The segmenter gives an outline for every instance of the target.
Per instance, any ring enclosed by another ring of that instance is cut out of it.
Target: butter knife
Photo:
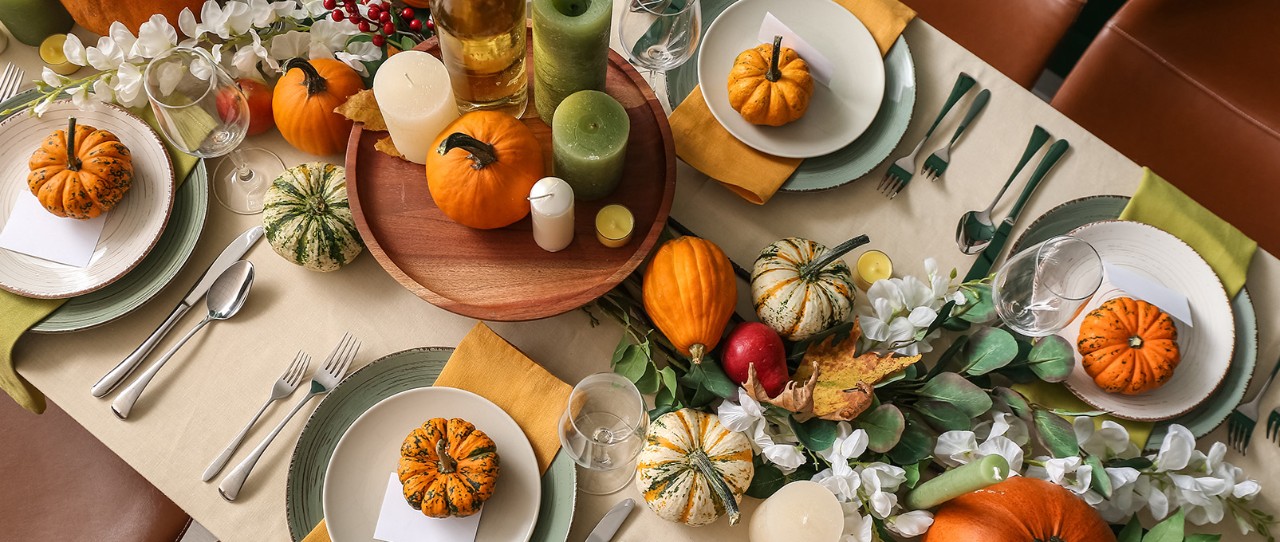
[[[634,508],[635,504],[634,499],[627,499],[615,505],[607,512],[597,525],[586,538],[586,542],[610,542],[615,534]]]
[[[152,334],[134,351],[101,379],[92,387],[91,392],[94,397],[102,397],[119,385],[147,356],[167,333],[188,310],[200,302],[213,283],[225,270],[238,261],[264,234],[263,226],[256,226],[239,235],[226,247],[205,272],[201,278],[191,289],[186,296]]]

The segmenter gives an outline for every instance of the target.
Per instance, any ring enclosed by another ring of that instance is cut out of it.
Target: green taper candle
[[[563,100],[557,109],[552,125],[553,161],[554,174],[563,179],[572,187],[576,199],[591,200],[602,198],[612,193],[620,181],[624,165],[630,125],[626,110],[615,99],[600,91],[584,90],[573,94]]]
[[[570,95],[581,90],[604,90],[606,75],[613,4],[608,0],[532,0],[532,15],[535,81],[535,105],[541,119],[550,126],[554,112],[561,102]]]
[[[988,455],[976,461],[951,470],[921,484],[906,496],[907,509],[916,510],[932,508],[961,495],[993,485],[1008,478],[1009,472],[1009,463],[1000,455]]]

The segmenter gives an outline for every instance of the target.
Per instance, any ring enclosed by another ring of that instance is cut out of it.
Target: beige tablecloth
[[[258,217],[234,215],[212,201],[205,232],[189,263],[167,289],[129,317],[100,328],[74,334],[25,336],[17,343],[18,371],[221,539],[227,542],[288,540],[284,513],[286,475],[291,451],[305,420],[294,419],[261,461],[235,504],[222,500],[213,483],[199,482],[201,471],[259,405],[269,385],[300,347],[322,357],[346,330],[365,341],[355,366],[409,347],[456,344],[475,322],[440,310],[404,290],[367,254],[339,273],[311,273],[282,260],[263,242],[248,254],[259,271],[251,296],[239,316],[203,331],[156,378],[127,422],[114,418],[106,400],[91,398],[89,387],[152,331],[233,236],[258,222]],[[944,100],[958,71],[967,71],[994,94],[987,109],[958,144],[945,179],[934,183],[920,177],[893,202],[873,190],[886,169],[883,165],[861,180],[823,193],[779,194],[766,206],[752,205],[681,163],[673,215],[692,230],[719,243],[734,261],[749,264],[760,248],[782,236],[799,235],[834,244],[861,232],[892,257],[899,273],[923,273],[922,259],[934,255],[943,268],[967,269],[972,258],[959,254],[952,239],[957,218],[966,210],[984,207],[1019,157],[1035,122],[1072,142],[1072,149],[1030,202],[1015,235],[1036,216],[1065,201],[1092,194],[1131,194],[1138,184],[1140,168],[920,20],[905,32],[915,62],[918,90],[914,120],[895,157],[914,145]],[[592,328],[586,315],[577,310],[558,317],[527,323],[493,323],[494,330],[567,383],[608,368],[608,359],[622,331],[613,324]],[[1260,333],[1258,373],[1267,371],[1280,353],[1280,262],[1265,252],[1254,259],[1247,284],[1258,310]],[[642,508],[623,527],[616,540],[744,540],[746,526],[728,527],[725,520],[697,530],[665,522]],[[1276,512],[1280,473],[1262,466],[1280,464],[1280,449],[1266,441],[1259,430],[1247,459],[1233,452],[1227,456],[1264,484],[1261,507]],[[579,496],[570,540],[581,541],[613,502],[640,495],[633,488],[608,497]],[[277,150],[288,165],[316,158],[291,150],[275,132],[248,140],[248,144]],[[40,72],[35,50],[13,42],[0,60],[18,62],[32,75]],[[273,423],[260,423],[248,437],[259,440]],[[949,134],[960,117],[954,113],[937,133]],[[178,327],[193,326],[199,316],[189,314]],[[1002,217],[1014,198],[1010,197],[995,210]],[[750,312],[744,286],[740,310]],[[758,502],[746,499],[747,519]],[[1274,391],[1262,407],[1277,406]],[[277,408],[267,414],[273,422],[283,413]],[[1225,428],[1211,436],[1225,440]],[[341,155],[324,158],[342,164]],[[1244,540],[1236,533],[1223,540]]]

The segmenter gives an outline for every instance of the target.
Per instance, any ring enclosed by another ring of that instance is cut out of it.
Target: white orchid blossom
[[[137,41],[137,37],[121,22],[115,21],[109,27],[107,35],[122,52],[124,56],[124,61],[135,62],[143,59],[135,52],[134,47]]]
[[[1137,457],[1140,452],[1132,442],[1126,429],[1116,422],[1109,420],[1104,420],[1100,428],[1096,428],[1093,418],[1085,416],[1078,416],[1073,423],[1073,429],[1081,450],[1089,454],[1105,459],[1116,457],[1123,458]]]
[[[311,42],[311,33],[294,30],[273,37],[268,48],[270,56],[278,61],[286,61],[293,58],[309,58]]]
[[[722,402],[717,409],[717,414],[724,426],[732,431],[742,433],[748,437],[754,450],[767,461],[776,465],[785,473],[792,472],[801,465],[807,462],[807,458],[795,444],[795,436],[778,424],[770,423],[764,408],[747,394],[745,390],[739,389],[737,403],[727,400]]]
[[[352,68],[363,76],[368,76],[368,71],[364,62],[372,61],[380,59],[382,53],[380,48],[369,42],[352,42],[345,51],[335,53],[335,58]]]
[[[1187,467],[1195,450],[1195,438],[1187,428],[1173,423],[1170,427],[1154,461],[1156,472],[1178,471]]]
[[[1009,464],[1011,472],[1021,472],[1023,465],[1025,452],[1023,446],[1009,436],[1022,437],[1019,433],[1027,431],[1024,425],[1015,425],[1016,417],[998,411],[988,426],[984,424],[980,424],[987,434],[982,443],[978,444],[976,431],[948,431],[938,436],[934,451],[935,460],[949,467],[964,465],[990,455],[1001,455]]]
[[[833,493],[839,501],[856,503],[860,506],[862,502],[859,493],[862,483],[862,477],[848,463],[833,463],[832,466],[814,475],[811,480],[823,486]]]
[[[898,515],[885,518],[885,526],[892,532],[897,535],[909,538],[923,535],[933,523],[933,515],[929,512],[925,510],[915,510]]]
[[[913,355],[932,351],[930,341],[941,334],[937,331],[924,337],[924,332],[936,318],[941,307],[956,294],[950,279],[937,275],[937,263],[932,259],[925,259],[927,281],[913,276],[880,280],[871,285],[867,292],[868,306],[859,306],[857,310],[859,321],[865,338],[873,343],[875,348],[885,348],[904,355]]]
[[[837,435],[832,447],[818,452],[819,456],[834,465],[839,463],[847,465],[849,461],[859,458],[867,449],[869,442],[869,437],[866,431],[862,429],[853,430],[851,424],[842,421],[837,424]]]
[[[234,55],[232,63],[238,76],[256,76],[258,72],[258,64],[264,64],[266,69],[273,73],[280,72],[280,64],[269,55],[267,50],[262,44],[259,35],[255,33],[252,35],[252,42],[239,48]]]
[[[138,59],[155,58],[176,46],[178,41],[176,31],[163,15],[156,14],[140,26],[137,38],[129,49],[131,51],[129,57],[131,61]],[[113,23],[113,38],[114,36],[114,28],[117,23]],[[128,33],[127,28],[123,32]],[[123,42],[120,47],[124,47]]]
[[[844,516],[845,523],[840,542],[873,542],[875,539],[873,535],[873,522],[871,518],[862,514],[860,504],[848,503],[842,503],[842,509]]]
[[[87,61],[85,47],[77,35],[69,33],[63,47],[63,52],[68,61],[74,64],[81,66],[87,65]]]
[[[120,65],[125,64],[125,52],[110,36],[103,36],[99,38],[96,46],[87,48],[85,53],[88,64],[95,69],[102,71],[116,70]]]

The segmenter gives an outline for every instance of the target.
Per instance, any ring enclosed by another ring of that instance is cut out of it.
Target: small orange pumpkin
[[[436,518],[469,516],[479,511],[483,503],[492,496],[499,473],[499,459],[494,442],[484,432],[477,429],[468,421],[458,418],[433,418],[411,432],[403,442],[397,473],[402,484],[403,494],[409,505],[421,510],[425,515]]]
[[[1114,542],[1116,538],[1106,523],[1092,507],[1066,489],[1046,481],[1020,476],[1015,476],[999,483],[958,497],[947,502],[935,513],[933,523],[922,539],[922,542]]]
[[[737,298],[737,285],[730,261],[719,247],[710,241],[692,236],[684,236],[666,242],[655,252],[644,274],[642,289],[643,306],[656,327],[663,332],[681,354],[691,357],[694,363],[700,363],[703,357],[717,345],[734,311]]]
[[[532,187],[544,174],[544,164],[541,148],[531,129],[510,114],[493,111],[474,111],[461,116],[446,127],[428,152],[425,167],[429,191],[437,207],[453,221],[472,228],[489,229],[504,227],[522,219],[529,213],[530,207],[527,198]]]
[[[130,188],[133,176],[131,154],[127,147],[111,132],[84,125],[76,126],[76,119],[71,117],[67,131],[59,130],[48,136],[29,159],[28,187],[46,210],[58,216],[79,219],[93,218],[113,208]],[[70,139],[66,134],[75,134]]]
[[[286,65],[286,73],[278,81],[273,92],[271,107],[275,123],[285,140],[297,149],[316,155],[328,155],[340,152],[346,148],[353,122],[334,110],[355,93],[364,89],[364,83],[355,71],[341,62],[331,59],[302,60],[293,58]]]
[[[1157,307],[1144,301],[1126,297],[1117,297],[1105,302],[1086,316],[1081,325],[1077,343],[1084,369],[1104,391],[1129,395],[1141,394],[1155,389],[1167,382],[1180,362],[1180,353],[1177,341],[1177,332],[1171,316]]]
[[[780,126],[801,118],[807,110],[814,90],[814,84],[806,62],[792,49],[781,46],[782,36],[776,36],[772,45],[762,44],[740,53],[736,59],[728,77],[728,94],[731,106],[748,122],[759,125]]]

